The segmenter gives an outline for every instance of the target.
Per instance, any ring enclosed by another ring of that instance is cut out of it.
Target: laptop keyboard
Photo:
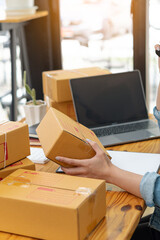
[[[139,130],[145,129],[148,128],[155,128],[155,123],[151,121],[146,121],[144,122],[134,123],[122,125],[118,126],[101,128],[102,129],[95,129],[93,130],[95,134],[99,137],[111,135],[116,134],[128,132]]]

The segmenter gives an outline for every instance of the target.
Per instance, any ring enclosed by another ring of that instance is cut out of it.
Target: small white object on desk
[[[32,149],[32,147],[30,148],[31,154],[31,155],[26,158],[29,158],[32,162],[40,164],[44,164],[48,162],[49,161],[48,157],[47,159],[42,148],[38,148],[34,147]]]

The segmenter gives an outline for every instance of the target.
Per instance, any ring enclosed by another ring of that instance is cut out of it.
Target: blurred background
[[[85,67],[96,66],[108,69],[112,72],[116,72],[129,71],[133,69],[133,32],[131,8],[131,0],[60,0],[59,3],[60,27],[60,37],[61,59],[63,69],[71,69]],[[148,15],[149,24],[148,52],[147,67],[149,73],[147,83],[148,110],[152,113],[152,109],[155,104],[157,86],[159,81],[159,74],[157,64],[157,58],[154,51],[154,45],[160,41],[160,21],[156,21],[159,15],[160,4],[160,0],[149,0],[149,17]],[[9,44],[10,44],[10,35],[8,31],[0,31],[0,120],[10,118],[10,110],[12,98],[11,93],[11,68]],[[17,82],[18,88],[17,92],[18,104],[18,120],[24,117],[24,114],[22,106],[26,100],[24,91],[22,78],[21,53],[18,40],[17,42]],[[4,0],[0,0],[0,14],[3,14],[4,4]]]

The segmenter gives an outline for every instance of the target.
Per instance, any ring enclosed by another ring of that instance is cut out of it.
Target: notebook
[[[141,76],[138,70],[133,71],[89,77],[78,78],[70,80],[70,85],[77,121],[94,131],[101,142],[104,146],[109,146],[150,139],[159,137],[160,135],[158,124],[148,118],[148,114],[146,106],[144,93]]]

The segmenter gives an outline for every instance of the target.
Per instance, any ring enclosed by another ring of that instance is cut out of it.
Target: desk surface
[[[115,190],[116,191],[106,191],[106,199],[107,207],[106,216],[93,231],[88,238],[88,240],[116,240],[116,239],[120,240],[129,239],[134,231],[139,221],[139,220],[145,209],[145,205],[143,200],[128,193],[123,191],[119,191]],[[156,153],[160,153],[160,139],[155,139],[153,140],[145,141],[134,143],[127,144],[111,147],[105,149],[112,150],[128,151],[135,152]],[[36,170],[40,171],[53,172],[57,169],[58,165],[50,161],[44,165],[36,164]],[[34,240],[36,239],[26,237],[18,236],[13,234],[5,233],[0,232],[0,239],[6,240],[10,239],[15,240]]]
[[[38,11],[34,14],[27,15],[13,16],[6,16],[5,14],[1,14],[0,17],[0,23],[17,23],[24,22],[35,19],[49,15],[48,14],[48,12],[46,11]]]

